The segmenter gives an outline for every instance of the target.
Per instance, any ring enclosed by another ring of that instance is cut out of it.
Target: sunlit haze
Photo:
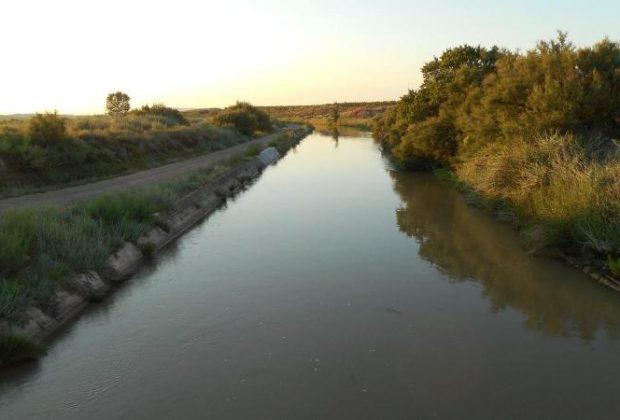
[[[3,46],[0,85],[0,114],[26,113],[56,109],[63,113],[102,113],[107,92],[122,90],[130,95],[134,106],[157,102],[180,108],[224,106],[238,100],[246,100],[258,105],[326,103],[336,101],[393,100],[420,83],[419,67],[446,48],[464,43],[502,46],[523,50],[531,48],[537,40],[552,38],[557,29],[568,31],[570,39],[578,45],[590,45],[605,36],[620,40],[620,7],[616,1],[533,1],[505,2],[476,0],[435,1],[367,0],[316,1],[239,0],[219,1],[73,1],[69,0],[47,1],[18,0],[3,3],[0,30]]]

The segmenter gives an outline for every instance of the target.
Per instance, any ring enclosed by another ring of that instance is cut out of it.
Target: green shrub
[[[531,139],[518,139],[502,144],[491,144],[462,162],[457,169],[458,178],[486,197],[498,200],[508,200],[527,224],[541,224],[547,227],[544,242],[553,243],[569,243],[603,254],[620,252],[620,155],[614,155],[603,160],[596,160],[584,145],[588,145],[591,141],[580,139],[572,135],[555,134]]]
[[[0,282],[0,317],[7,319],[10,318],[20,309],[27,306],[30,301],[30,297],[27,288],[29,285],[23,282],[11,281],[3,279]]]
[[[66,135],[66,131],[65,120],[57,115],[56,111],[53,113],[37,114],[30,120],[28,133],[33,144],[46,147],[55,145],[64,139]]]
[[[620,258],[616,258],[608,257],[608,267],[613,275],[616,277],[620,277]]]
[[[7,212],[0,220],[0,278],[15,274],[25,266],[36,251],[36,244],[35,240],[36,230],[36,226],[33,214],[29,212]]]
[[[79,272],[101,267],[113,250],[113,242],[116,232],[111,231],[104,223],[79,210],[67,211],[55,209],[44,210],[36,213],[36,225],[38,250],[53,261],[57,261],[75,272]]]
[[[273,131],[273,125],[267,113],[255,107],[248,103],[238,101],[236,105],[226,108],[213,117],[213,123],[218,126],[223,127],[230,127],[235,129],[246,136],[250,136],[257,132],[261,132],[265,133]]]
[[[155,244],[151,242],[149,242],[140,246],[140,249],[144,255],[148,258],[152,258],[154,253],[157,249]]]
[[[508,141],[516,137],[529,138],[551,132],[582,134],[587,133],[589,138],[604,138],[609,146],[611,139],[620,137],[620,43],[605,39],[591,47],[577,48],[567,40],[566,34],[560,32],[556,39],[539,42],[535,48],[525,53],[514,53],[494,47],[488,50],[480,47],[463,46],[446,50],[441,56],[424,65],[422,69],[424,81],[418,90],[411,91],[375,123],[374,132],[375,138],[391,150],[402,150],[395,154],[405,166],[414,166],[419,162],[409,154],[416,153],[444,164],[454,164],[492,143]],[[450,124],[438,124],[442,117],[449,119]],[[459,159],[449,159],[452,153],[457,153]],[[401,142],[412,142],[411,146],[400,146]]]
[[[413,124],[409,127],[399,144],[394,150],[394,154],[399,161],[409,167],[419,167],[422,162],[435,162],[447,164],[453,159],[456,154],[458,145],[455,138],[456,134],[454,125],[450,117],[442,116],[429,118],[421,122]]]
[[[460,185],[496,211],[500,211],[515,225],[525,228],[534,248],[552,245],[577,255],[586,255],[601,259],[620,254],[620,150],[616,139],[620,137],[620,43],[605,39],[591,47],[576,48],[561,31],[556,39],[541,42],[525,53],[465,46],[450,49],[422,67],[423,82],[419,89],[410,91],[375,121],[373,135],[401,166],[412,169],[447,168],[456,174]]]
[[[153,106],[145,105],[141,109],[132,111],[135,115],[149,115],[159,117],[158,121],[167,127],[178,125],[189,125],[189,122],[179,110],[165,106],[165,105],[160,103],[151,105]]]
[[[32,265],[15,277],[7,279],[0,278],[0,318],[13,319],[24,308],[34,303],[44,303],[63,282],[70,271],[67,266],[61,262],[53,261],[45,255],[41,255],[34,261]]]
[[[27,138],[18,131],[18,130],[10,128],[3,127],[0,131],[0,155],[7,157],[12,160],[14,156],[18,156],[27,148],[28,144]]]
[[[46,354],[46,348],[41,344],[27,337],[18,335],[11,335],[0,338],[0,362],[7,364],[24,361],[37,359]]]
[[[244,151],[244,156],[247,157],[254,157],[260,154],[260,152],[264,149],[259,145],[253,145],[249,147]]]

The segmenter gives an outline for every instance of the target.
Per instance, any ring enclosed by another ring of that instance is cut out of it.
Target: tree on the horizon
[[[109,115],[125,115],[129,112],[130,108],[130,97],[125,93],[121,91],[118,91],[113,93],[108,94],[106,101],[106,109]]]
[[[329,121],[332,126],[337,127],[340,119],[340,107],[338,103],[336,101],[332,107],[330,111],[330,117]]]

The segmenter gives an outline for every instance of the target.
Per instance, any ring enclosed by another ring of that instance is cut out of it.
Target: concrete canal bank
[[[77,274],[67,281],[61,289],[57,290],[47,304],[29,307],[14,320],[0,320],[0,340],[16,337],[20,340],[37,344],[50,340],[61,328],[77,318],[84,309],[91,303],[102,299],[114,290],[115,286],[128,279],[147,261],[154,255],[225,204],[227,200],[246,188],[260,176],[264,169],[278,160],[313,130],[309,128],[298,128],[276,143],[278,148],[268,147],[251,159],[243,160],[213,180],[179,199],[171,210],[165,214],[156,214],[156,226],[134,242],[127,242],[111,256],[103,267],[97,270]]]

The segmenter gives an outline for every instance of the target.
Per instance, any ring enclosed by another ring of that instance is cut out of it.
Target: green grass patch
[[[0,216],[0,318],[15,319],[23,309],[30,305],[45,304],[53,293],[73,274],[100,269],[109,257],[127,241],[135,242],[141,236],[157,225],[168,231],[167,226],[162,226],[155,214],[170,211],[178,199],[211,181],[234,165],[247,159],[246,154],[253,155],[261,148],[256,148],[233,159],[231,164],[197,171],[174,181],[159,184],[136,191],[111,194],[62,208],[43,208],[8,212]],[[278,141],[290,141],[302,133],[288,134]],[[153,250],[147,247],[142,250],[149,255]]]
[[[35,360],[46,354],[46,350],[45,346],[27,337],[16,335],[11,335],[0,338],[0,364],[9,364],[22,361]]]
[[[460,186],[461,184],[457,176],[454,172],[447,168],[436,168],[433,172],[434,175],[438,178],[453,185],[454,186]]]
[[[616,258],[608,257],[608,267],[612,274],[613,275],[620,278],[620,258]]]
[[[109,256],[127,241],[135,241],[157,224],[155,213],[169,211],[178,198],[200,187],[228,168],[221,168],[200,170],[172,182],[164,183],[134,192],[126,192],[107,195],[63,208],[52,208],[12,211],[0,216],[0,318],[13,319],[28,305],[45,303],[57,288],[72,274],[101,268]]]
[[[262,146],[258,145],[253,145],[249,147],[244,151],[244,156],[247,158],[258,156],[263,149]]]

